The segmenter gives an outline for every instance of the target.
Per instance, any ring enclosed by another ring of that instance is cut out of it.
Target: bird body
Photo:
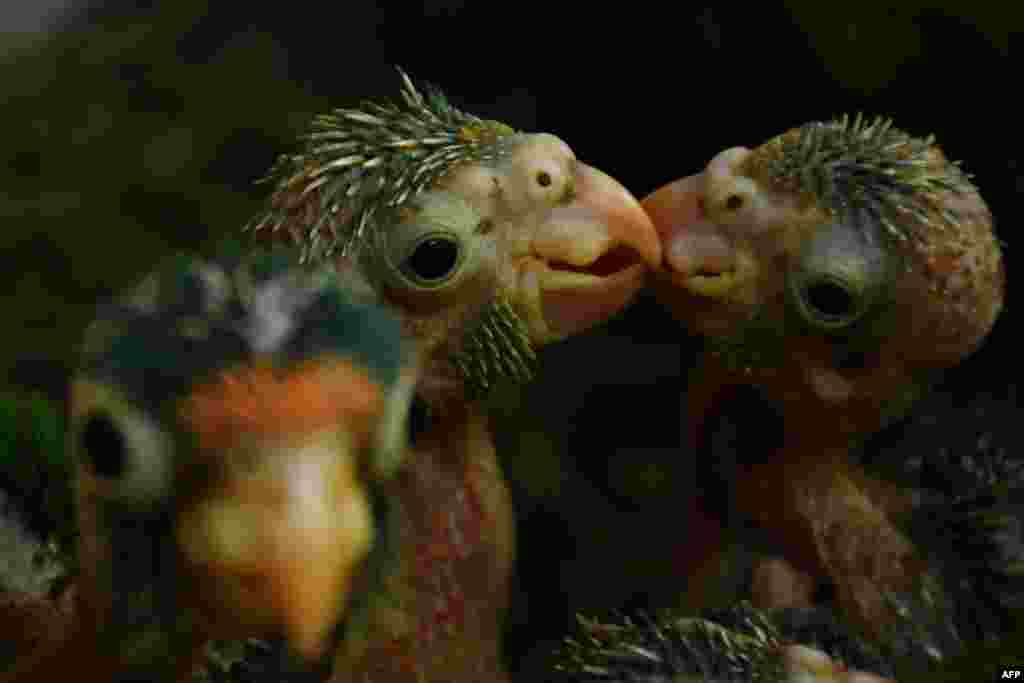
[[[402,321],[405,334],[422,353],[425,365],[415,394],[426,418],[392,487],[402,511],[402,567],[391,576],[386,601],[379,602],[366,637],[339,646],[332,681],[472,683],[508,680],[500,656],[501,616],[509,598],[509,578],[514,552],[508,492],[496,458],[483,399],[498,382],[526,382],[536,370],[536,348],[568,337],[605,320],[623,308],[643,286],[647,268],[661,261],[654,229],[634,197],[611,177],[577,159],[568,144],[551,134],[517,132],[503,123],[482,120],[453,107],[436,88],[421,92],[402,71],[402,100],[395,104],[370,103],[317,118],[298,153],[282,157],[268,178],[276,187],[266,211],[249,225],[256,236],[282,236],[303,246],[306,260],[333,260],[341,270],[357,270]]]

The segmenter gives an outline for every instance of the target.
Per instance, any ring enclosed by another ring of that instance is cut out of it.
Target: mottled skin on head
[[[672,182],[642,200],[661,237],[665,258],[653,284],[660,301],[687,327],[707,336],[709,350],[690,384],[686,415],[694,442],[701,441],[703,425],[736,386],[751,386],[780,410],[784,440],[776,452],[744,455],[734,493],[740,512],[773,532],[787,559],[803,571],[834,584],[840,602],[863,627],[880,636],[897,617],[890,596],[919,590],[925,568],[896,524],[909,502],[898,490],[868,478],[848,459],[851,446],[902,414],[939,374],[973,352],[991,329],[1002,306],[1005,274],[988,207],[968,178],[929,138],[914,138],[881,119],[858,119],[802,125],[754,149],[732,148],[717,155],[701,173]],[[683,562],[694,572],[713,553],[710,544],[694,543]],[[695,513],[708,538],[716,538],[717,516],[704,509]]]
[[[362,617],[377,563],[386,563],[390,527],[381,489],[404,455],[406,417],[415,376],[415,356],[403,348],[398,321],[359,297],[332,269],[296,266],[294,254],[260,253],[248,257],[230,248],[213,261],[180,257],[146,278],[140,286],[104,308],[87,331],[71,388],[68,451],[75,467],[79,573],[74,580],[74,622],[62,642],[22,661],[6,681],[67,680],[84,671],[98,680],[188,681],[212,640],[285,637],[296,652],[314,658],[331,644],[335,629],[347,614],[353,624]]]
[[[275,187],[267,211],[250,224],[256,236],[282,236],[303,245],[305,259],[334,261],[340,269],[358,271],[403,321],[405,331],[426,357],[417,395],[429,416],[391,490],[403,508],[400,542],[404,560],[388,587],[395,604],[376,610],[368,638],[343,644],[334,663],[335,679],[453,683],[507,680],[498,650],[513,552],[510,506],[481,399],[500,381],[527,381],[536,370],[535,348],[558,341],[605,321],[624,307],[644,284],[647,270],[662,260],[657,235],[636,199],[611,177],[577,159],[571,148],[555,135],[523,133],[456,109],[437,90],[420,91],[403,72],[400,103],[370,104],[317,117],[299,152],[282,158],[269,176]]]

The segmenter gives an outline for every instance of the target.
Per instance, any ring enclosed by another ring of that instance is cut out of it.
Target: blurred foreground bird
[[[755,433],[759,452],[741,452],[729,498],[740,515],[768,531],[790,567],[834,587],[839,604],[866,631],[881,638],[902,618],[911,596],[934,596],[926,563],[898,524],[910,512],[911,500],[900,487],[867,476],[850,456],[851,448],[905,411],[939,374],[975,350],[994,324],[1003,303],[1004,269],[989,210],[966,174],[947,160],[931,138],[914,138],[883,119],[858,118],[805,124],[752,150],[739,147],[720,152],[701,173],[670,183],[642,200],[663,241],[664,261],[655,279],[656,296],[685,326],[705,336],[709,349],[689,384],[686,417],[694,446],[705,441],[711,419],[737,387],[753,387],[782,420],[781,439],[776,445],[768,433]],[[694,530],[679,558],[697,596],[711,576],[725,514],[708,494],[694,502]],[[783,598],[800,602],[814,599],[808,595]]]
[[[415,370],[415,355],[403,347],[397,320],[361,299],[360,291],[328,268],[299,267],[283,251],[245,256],[229,249],[216,260],[180,257],[145,279],[138,287],[104,308],[87,332],[70,392],[69,454],[75,474],[78,541],[71,616],[63,634],[20,656],[6,680],[188,681],[212,640],[284,636],[298,654],[314,658],[330,645],[336,625],[354,621],[374,590],[375,566],[388,561],[388,505],[380,488],[404,456],[405,427]]]
[[[646,271],[662,260],[657,235],[638,202],[618,182],[579,160],[564,141],[552,135],[518,133],[500,122],[483,120],[454,108],[439,91],[417,89],[403,71],[400,103],[339,110],[316,119],[298,154],[283,156],[268,178],[276,185],[268,210],[249,225],[256,235],[283,236],[304,246],[306,260],[328,260],[363,274],[384,302],[402,318],[405,332],[425,354],[425,369],[417,390],[418,421],[412,452],[388,489],[400,503],[402,567],[388,583],[392,604],[374,611],[364,639],[345,642],[335,658],[333,681],[478,683],[507,680],[500,654],[501,616],[507,603],[513,550],[512,519],[506,487],[497,462],[483,399],[500,381],[526,382],[536,370],[535,348],[567,337],[604,321],[623,308],[644,284]]]

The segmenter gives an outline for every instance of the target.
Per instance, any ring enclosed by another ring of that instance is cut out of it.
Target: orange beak
[[[549,341],[565,338],[604,321],[625,307],[644,285],[647,271],[659,266],[662,258],[661,245],[650,219],[634,196],[617,181],[596,168],[577,161],[573,198],[568,204],[554,208],[539,229],[533,244],[534,251],[547,264],[538,275],[542,316]]]

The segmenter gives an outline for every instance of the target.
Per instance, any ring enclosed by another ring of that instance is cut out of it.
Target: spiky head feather
[[[555,669],[564,676],[563,680],[575,683],[606,681],[665,683],[694,680],[712,680],[724,683],[755,682],[775,683],[784,680],[778,631],[762,614],[755,612],[748,631],[726,628],[710,620],[669,615],[656,616],[644,615],[636,619],[625,617],[603,622],[578,616],[578,636],[564,640]]]
[[[941,227],[922,200],[942,192],[966,193],[975,190],[968,175],[959,168],[958,162],[950,163],[934,155],[934,136],[916,138],[893,126],[893,120],[878,116],[869,120],[859,114],[851,120],[848,114],[828,122],[811,122],[770,141],[751,157],[752,176],[765,179],[775,188],[801,193],[822,208],[843,215],[865,213],[879,222],[894,238],[924,240],[921,230]],[[950,225],[957,225],[957,212],[940,206],[939,213]]]
[[[341,108],[315,118],[299,152],[281,156],[264,181],[276,184],[268,210],[247,226],[252,230],[282,231],[303,247],[302,260],[325,258],[338,250],[344,256],[359,246],[384,210],[401,206],[407,199],[427,189],[462,163],[497,159],[505,153],[504,142],[515,130],[500,122],[482,119],[453,107],[439,89],[426,85],[421,93],[400,67],[402,102],[384,104],[367,102],[357,109]]]

